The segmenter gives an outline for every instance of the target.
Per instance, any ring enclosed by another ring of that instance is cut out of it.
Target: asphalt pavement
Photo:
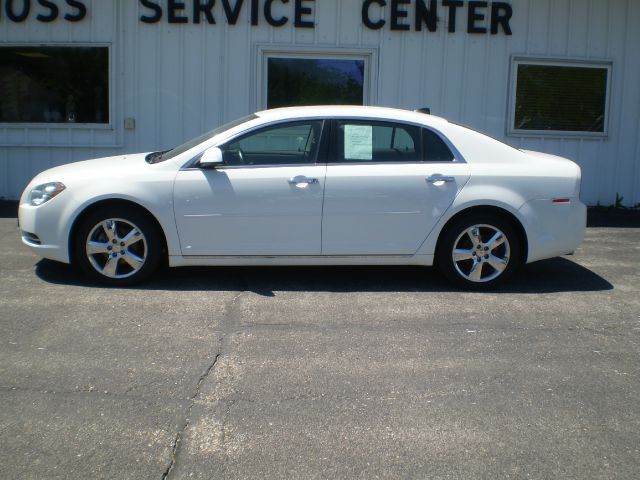
[[[189,268],[164,271],[143,287],[116,289],[93,286],[68,266],[40,260],[20,243],[15,218],[0,218],[0,478],[136,479],[189,478],[232,479],[518,478],[635,479],[640,475],[640,230],[633,222],[606,222],[606,215],[574,255],[527,265],[509,285],[493,293],[469,293],[452,290],[434,269],[409,267],[315,268]]]

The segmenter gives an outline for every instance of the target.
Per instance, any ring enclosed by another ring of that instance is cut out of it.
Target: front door
[[[467,164],[457,161],[443,140],[435,132],[416,126],[400,123],[352,120],[338,120],[336,124],[334,139],[335,145],[327,168],[322,235],[322,255],[414,255],[439,219],[451,205],[456,195],[470,177]]]
[[[321,225],[323,193],[326,165],[316,165],[323,121],[309,121],[275,125],[252,132],[221,146],[225,163],[215,169],[192,168],[179,171],[174,188],[175,214],[183,255],[220,256],[320,255],[321,251]]]

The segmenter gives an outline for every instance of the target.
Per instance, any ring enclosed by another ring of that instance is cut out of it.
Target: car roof
[[[408,110],[393,108],[374,106],[306,106],[302,107],[289,107],[266,110],[256,112],[257,116],[266,121],[291,120],[316,117],[320,118],[335,117],[362,118],[413,122],[430,125],[436,125],[449,123],[446,119],[432,115]]]

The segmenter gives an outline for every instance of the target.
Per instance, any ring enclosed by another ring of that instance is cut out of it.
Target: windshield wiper
[[[166,151],[161,151],[149,153],[145,158],[146,161],[151,164],[156,163],[160,163],[158,162],[162,161],[162,156],[170,150],[164,150]]]

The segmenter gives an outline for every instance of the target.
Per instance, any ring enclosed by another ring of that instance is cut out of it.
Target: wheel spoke
[[[94,241],[87,241],[86,251],[88,255],[103,254],[108,254],[109,252],[108,248],[111,244],[110,243]]]
[[[490,255],[488,260],[487,261],[495,270],[499,272],[503,272],[506,268],[508,264],[508,258],[500,258],[493,255]]]
[[[128,247],[142,239],[142,233],[135,227],[131,229],[131,230],[122,240],[123,243],[124,241],[125,246]]]
[[[470,271],[468,275],[468,278],[472,281],[480,282],[482,274],[483,263],[479,262],[474,262],[473,266]]]
[[[115,277],[119,260],[118,258],[113,258],[115,257],[110,256],[104,266],[102,270],[102,273],[107,276],[111,277]]]
[[[144,263],[144,258],[142,258],[136,255],[129,251],[127,251],[124,256],[120,257],[136,271],[140,269]]]
[[[474,246],[482,243],[480,236],[480,232],[478,227],[472,227],[467,230],[467,234],[471,241]]]
[[[495,233],[495,235],[487,242],[488,248],[489,246],[490,251],[492,251],[501,245],[505,243],[505,238],[501,231],[499,231]]]
[[[116,239],[116,222],[112,220],[107,220],[103,222],[102,221],[101,225],[106,235],[109,242],[111,242],[115,237]]]
[[[453,260],[456,262],[473,259],[473,255],[471,254],[475,251],[472,249],[455,249],[453,252]]]

